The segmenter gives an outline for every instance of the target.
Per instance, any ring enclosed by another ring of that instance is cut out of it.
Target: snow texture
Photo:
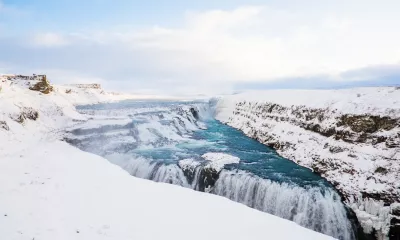
[[[85,117],[76,112],[73,104],[85,104],[123,99],[127,96],[103,93],[99,90],[77,89],[67,94],[65,88],[56,86],[53,92],[46,95],[29,90],[22,86],[3,81],[0,96],[0,120],[5,127],[0,128],[0,239],[38,239],[42,240],[99,239],[200,239],[263,239],[267,236],[271,239],[332,239],[331,237],[306,229],[294,223],[247,207],[224,198],[167,184],[157,183],[133,177],[123,170],[98,156],[81,151],[59,140],[65,128],[73,126],[78,121],[87,121]],[[16,121],[15,116],[27,116],[23,122]],[[36,119],[27,113],[34,111],[38,115]]]
[[[197,161],[193,159],[189,158],[190,159],[184,159],[179,161],[178,164],[180,168],[184,171],[189,170],[193,172],[197,167],[201,165],[201,162]]]
[[[240,159],[239,158],[228,154],[222,153],[215,153],[211,152],[209,153],[203,154],[202,157],[203,158],[208,161],[210,161],[210,162],[206,164],[205,168],[209,168],[213,169],[218,172],[219,172],[223,169],[226,164],[230,164],[239,163],[240,161]]]

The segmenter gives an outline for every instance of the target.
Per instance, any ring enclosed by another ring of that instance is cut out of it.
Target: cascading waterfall
[[[202,167],[198,166],[200,167],[196,167],[193,172],[193,177],[191,183],[191,188],[195,190],[201,191],[202,189],[203,191],[206,190],[201,188],[200,184],[203,180],[204,183],[204,179],[200,179],[203,177],[204,178],[201,173],[202,173]]]
[[[350,221],[348,220],[346,210],[341,202],[340,197],[337,193],[329,189],[323,189],[312,187],[307,189],[285,183],[279,183],[275,182],[255,176],[247,172],[239,170],[234,171],[230,170],[222,170],[219,174],[218,179],[208,192],[231,199],[232,200],[246,205],[252,208],[284,218],[293,221],[302,226],[341,239],[355,239],[354,233]],[[183,170],[176,164],[165,164],[140,158],[131,158],[130,161],[123,161],[123,164],[117,163],[132,175],[138,177],[158,182],[169,183],[196,190],[205,190],[198,187],[203,184],[206,176],[200,174],[204,167],[198,166],[193,169],[191,176],[185,175]],[[191,182],[187,179],[190,178]]]
[[[173,184],[199,191],[203,191],[222,196],[256,209],[293,221],[304,227],[312,229],[340,239],[355,239],[352,226],[347,216],[346,210],[340,199],[339,195],[327,185],[319,184],[320,178],[289,161],[278,157],[266,147],[249,139],[242,134],[213,120],[213,103],[209,104],[201,103],[179,104],[171,103],[166,104],[129,102],[124,106],[109,104],[84,108],[80,111],[93,117],[100,116],[101,120],[109,118],[115,120],[124,116],[132,120],[129,124],[118,125],[112,124],[71,130],[72,136],[68,141],[82,149],[101,155],[113,163],[121,167],[134,176],[158,182]],[[214,171],[205,168],[205,160],[200,157],[206,152],[226,152],[241,158],[244,162],[222,170]],[[300,175],[293,176],[284,172],[278,172],[277,176],[283,174],[289,175],[277,181],[274,172],[270,174],[270,167],[277,165],[276,171],[284,171],[279,169],[288,165],[288,169],[296,169]],[[196,164],[188,168],[178,164],[183,159],[194,160]],[[304,177],[304,186],[295,182]],[[246,165],[245,159],[253,159]],[[313,185],[308,183],[314,181],[318,183]],[[235,145],[236,140],[240,143]]]
[[[354,239],[354,235],[350,222],[348,221],[346,211],[341,202],[339,195],[331,190],[327,189],[322,194],[321,189],[313,188],[307,189],[283,183],[278,183],[267,180],[242,171],[231,171],[223,170],[220,174],[219,178],[214,187],[212,193],[229,198],[234,201],[242,203],[250,207],[293,221],[304,227],[336,237],[340,239]]]
[[[139,158],[131,158],[128,156],[115,155],[105,156],[113,163],[120,166],[130,174],[136,177],[155,181],[177,185],[184,187],[190,188],[190,185],[185,177],[183,172],[178,165],[174,164],[164,164],[159,162],[153,161],[138,157]]]

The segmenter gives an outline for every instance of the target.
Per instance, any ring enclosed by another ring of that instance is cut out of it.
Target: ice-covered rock
[[[201,165],[201,162],[194,160],[196,159],[184,159],[179,161],[178,164],[180,168],[184,171],[189,171],[187,170],[194,172],[197,167]]]
[[[240,161],[240,159],[239,158],[228,154],[216,152],[215,153],[211,152],[209,153],[203,154],[202,157],[203,158],[208,161],[210,161],[210,162],[206,164],[205,168],[209,168],[219,172],[223,169],[225,165],[230,164],[239,163]]]

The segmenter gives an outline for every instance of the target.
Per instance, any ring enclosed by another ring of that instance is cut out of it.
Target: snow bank
[[[400,108],[394,106],[400,106],[400,101],[399,90],[395,87],[369,87],[365,88],[358,88],[331,90],[297,90],[293,89],[279,90],[249,91],[234,95],[228,95],[219,100],[224,102],[225,107],[234,108],[235,102],[241,101],[258,102],[267,102],[280,104],[280,105],[289,107],[294,106],[306,106],[310,108],[322,108],[335,109],[343,113],[362,114],[366,114],[387,115],[395,117],[400,117]]]
[[[117,99],[112,96],[94,92],[65,93],[62,87],[55,87],[55,91],[47,95],[40,94],[18,86],[2,85],[3,89],[0,93],[0,120],[9,127],[0,129],[0,235],[2,239],[38,239],[42,240],[65,239],[178,239],[263,239],[267,236],[272,239],[332,239],[331,237],[303,228],[293,222],[254,210],[245,206],[214,195],[197,192],[171,185],[152,182],[133,177],[123,170],[98,156],[81,151],[59,140],[62,136],[62,129],[73,124],[73,120],[86,120],[74,110],[73,104],[92,103]],[[27,118],[21,123],[14,120],[13,115],[21,115],[28,108],[38,112],[38,118],[34,119]]]

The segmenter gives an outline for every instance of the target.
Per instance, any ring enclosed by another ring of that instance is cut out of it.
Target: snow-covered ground
[[[400,218],[395,214],[400,197],[400,89],[393,87],[384,87],[380,88],[361,88],[337,90],[281,90],[255,91],[225,96],[215,100],[216,104],[216,118],[224,123],[241,130],[247,135],[267,145],[274,147],[281,155],[317,172],[331,182],[343,196],[347,203],[355,212],[366,232],[371,233],[375,230],[378,239],[386,239],[389,233],[391,219]]]
[[[98,89],[73,89],[69,92],[70,87],[55,87],[53,92],[45,94],[29,90],[21,85],[5,81],[0,83],[2,87],[0,94],[0,239],[37,239],[42,240],[71,239],[200,239],[332,239],[332,238],[299,226],[294,223],[247,207],[224,198],[171,185],[153,182],[133,177],[123,170],[98,156],[81,151],[59,140],[63,129],[70,127],[77,121],[88,120],[75,111],[74,105],[126,99],[133,96],[108,94]]]

